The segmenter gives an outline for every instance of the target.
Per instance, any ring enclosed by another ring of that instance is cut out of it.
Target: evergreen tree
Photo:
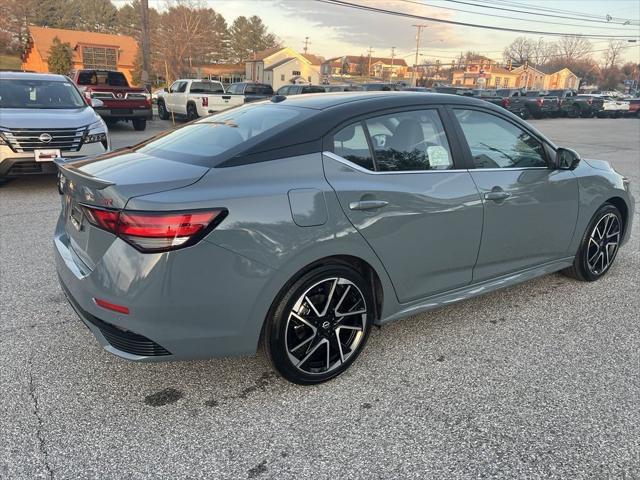
[[[249,18],[241,16],[236,18],[231,27],[229,32],[233,61],[240,63],[249,60],[255,52],[278,46],[280,44],[274,34],[268,32],[267,28],[258,16],[253,16]]]
[[[73,51],[70,44],[66,42],[63,44],[57,36],[53,39],[53,43],[48,52],[48,66],[49,72],[59,74],[67,75],[71,72],[73,64],[72,60],[73,58]]]

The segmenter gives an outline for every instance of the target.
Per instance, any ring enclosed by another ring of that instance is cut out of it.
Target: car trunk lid
[[[109,210],[123,210],[130,198],[184,187],[196,183],[210,168],[160,158],[136,152],[123,153],[119,151],[92,159],[73,162],[66,162],[63,158],[56,161],[60,171],[59,189],[62,196],[62,214],[70,246],[82,262],[91,270],[107,249],[116,238],[113,234],[91,225],[86,217],[83,206]]]

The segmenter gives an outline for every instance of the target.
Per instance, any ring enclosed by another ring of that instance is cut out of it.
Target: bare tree
[[[562,36],[557,45],[558,55],[562,60],[570,62],[573,61],[577,61],[587,59],[591,55],[593,48],[589,40],[580,36]]]
[[[534,53],[536,45],[533,41],[525,37],[518,37],[509,45],[504,50],[503,57],[506,64],[509,60],[516,64],[522,64],[530,60]]]
[[[625,45],[625,41],[618,41],[610,40],[608,46],[608,47],[604,55],[604,60],[603,69],[606,70],[618,65],[619,61],[620,62],[622,50]]]
[[[547,42],[541,38],[536,42],[532,42],[533,46],[532,51],[531,60],[534,64],[539,65],[543,65],[548,63],[557,53],[558,48],[556,44],[549,42]]]

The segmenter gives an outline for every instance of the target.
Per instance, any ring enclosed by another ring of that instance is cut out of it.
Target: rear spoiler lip
[[[54,158],[54,162],[58,168],[64,175],[66,177],[73,181],[81,183],[89,184],[89,186],[97,190],[101,190],[110,186],[115,185],[115,183],[101,179],[76,169],[71,165],[67,165],[68,160],[62,157]]]

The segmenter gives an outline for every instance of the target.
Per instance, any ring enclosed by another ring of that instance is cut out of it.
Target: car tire
[[[133,127],[135,131],[144,131],[146,128],[146,122],[147,122],[146,118],[137,118],[132,120]]]
[[[573,105],[569,111],[568,115],[570,119],[571,118],[579,118],[581,117],[581,113],[580,109],[577,105]]]
[[[527,119],[531,118],[531,113],[529,109],[528,108],[524,108],[520,110],[519,115],[523,120],[527,120]]]
[[[187,119],[188,121],[192,121],[198,119],[199,117],[196,106],[192,103],[187,104]]]
[[[610,269],[617,255],[623,235],[623,221],[620,212],[614,205],[604,204],[593,217],[583,236],[579,249],[572,266],[562,271],[566,275],[577,280],[590,282],[602,278]]]
[[[162,120],[168,120],[169,118],[169,113],[166,108],[166,106],[163,100],[158,100],[157,104],[158,112],[158,117]]]
[[[358,271],[345,264],[337,263],[319,267],[306,273],[285,288],[271,310],[264,329],[263,342],[266,353],[276,371],[291,382],[304,385],[317,384],[334,378],[345,371],[355,360],[365,346],[374,318],[373,301],[369,285]]]

